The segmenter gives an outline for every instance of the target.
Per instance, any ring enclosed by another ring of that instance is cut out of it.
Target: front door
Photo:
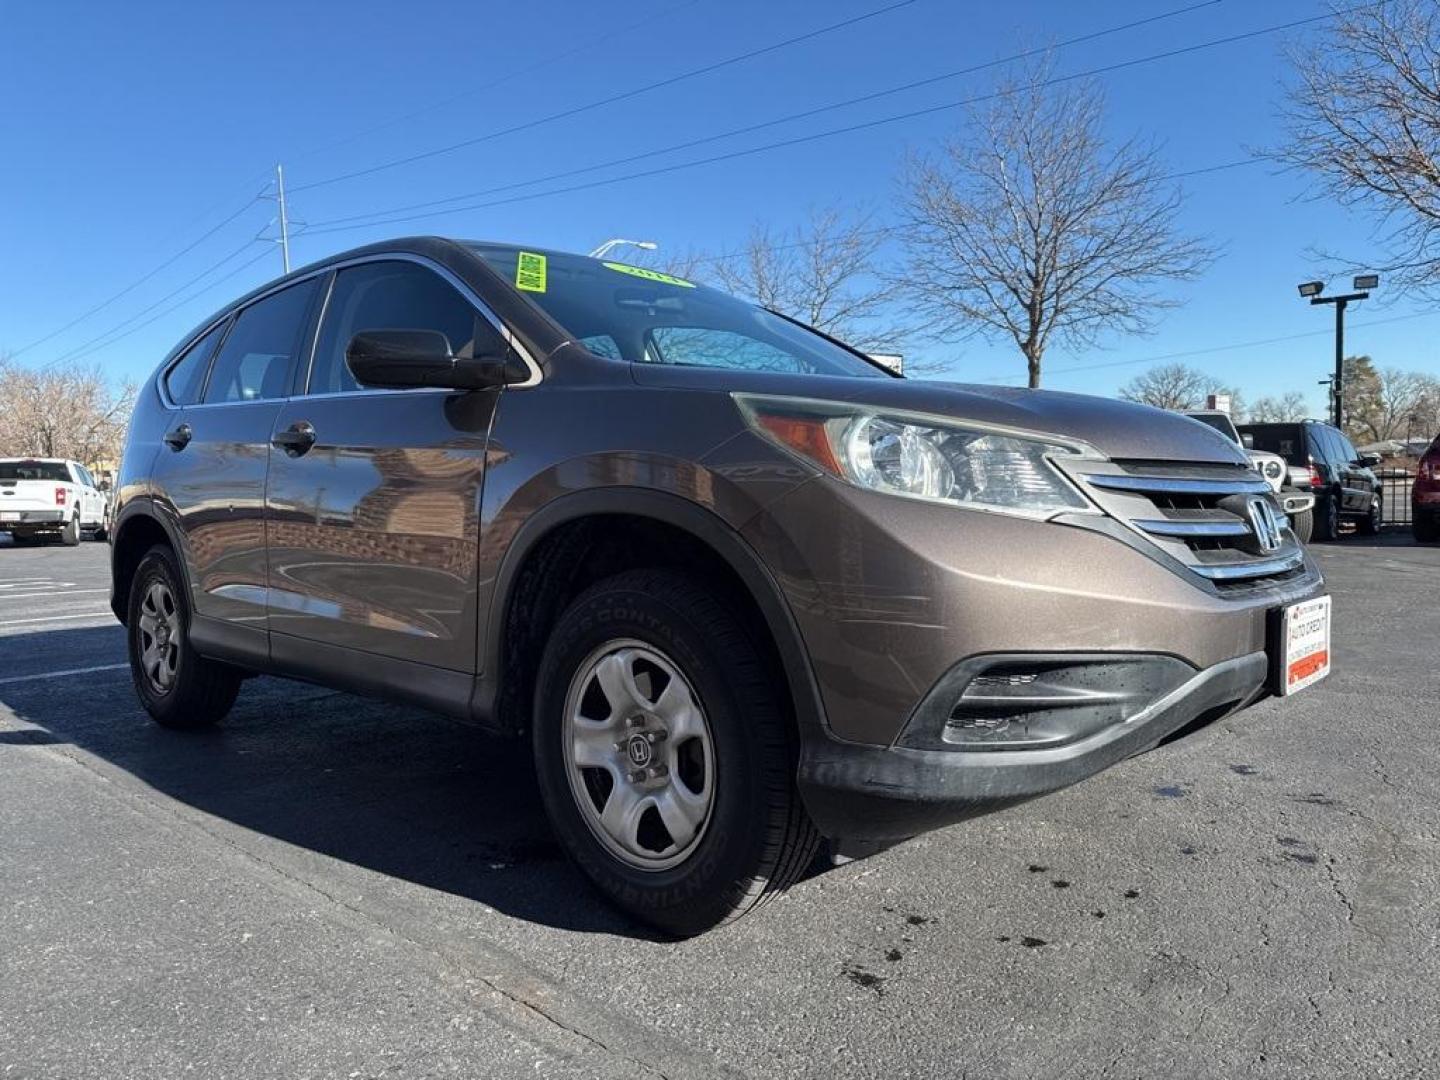
[[[449,281],[429,266],[405,260],[380,260],[338,270],[323,309],[305,392],[286,403],[278,418],[268,486],[269,624],[277,651],[281,635],[459,671],[474,671],[479,514],[488,432],[499,391],[377,390],[358,387],[344,360],[345,349],[354,333],[378,329],[420,329],[444,332],[455,355],[464,355],[485,323],[478,309]]]

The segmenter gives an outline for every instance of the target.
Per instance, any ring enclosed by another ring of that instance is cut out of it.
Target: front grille
[[[1120,461],[1104,463],[1087,462],[1077,477],[1104,510],[1183,564],[1187,570],[1209,581],[1220,590],[1251,590],[1257,585],[1281,581],[1304,573],[1304,554],[1263,477],[1244,465],[1177,465],[1169,463]]]

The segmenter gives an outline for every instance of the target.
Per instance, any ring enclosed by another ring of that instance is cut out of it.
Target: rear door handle
[[[292,457],[301,456],[313,446],[316,440],[316,432],[312,424],[307,421],[300,421],[283,431],[275,433],[272,437],[272,445]]]
[[[175,451],[183,450],[191,440],[193,436],[192,429],[188,423],[183,423],[178,426],[163,436],[163,441]]]

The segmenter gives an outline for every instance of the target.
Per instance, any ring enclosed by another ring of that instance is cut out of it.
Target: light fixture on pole
[[[1349,294],[1327,297],[1321,295],[1324,289],[1324,283],[1319,281],[1302,282],[1297,288],[1302,299],[1308,299],[1312,305],[1331,304],[1335,305],[1335,355],[1333,376],[1330,380],[1332,404],[1332,421],[1334,426],[1343,430],[1343,396],[1344,376],[1343,369],[1344,347],[1344,314],[1349,302],[1368,298],[1370,291],[1378,287],[1379,274],[1354,275],[1352,285],[1355,291]]]
[[[615,247],[623,245],[633,246],[646,251],[655,251],[658,246],[655,242],[645,241],[638,241],[620,238],[614,238],[606,241],[590,253],[590,257],[599,259],[603,257]]]

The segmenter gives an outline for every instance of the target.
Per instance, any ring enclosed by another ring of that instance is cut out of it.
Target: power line
[[[843,29],[912,5],[919,0],[898,0],[887,5],[796,36],[714,62],[655,82],[528,121],[444,146],[306,184],[291,186],[293,194],[373,174],[450,153],[470,146],[574,116],[685,81]]]
[[[18,356],[37,346],[53,339],[106,308],[117,300],[128,294],[173,264],[242,215],[258,201],[259,196],[254,196],[233,213],[176,253],[132,283],[57,329],[11,353],[12,358]]]
[[[48,369],[91,352],[93,346],[105,347],[110,343],[105,340],[156,309],[248,250],[260,240],[252,237],[239,247],[144,308],[92,338],[55,357],[43,368]]]
[[[1010,91],[1000,90],[983,95],[939,104],[871,120],[679,163],[571,185],[451,208],[447,210],[392,217],[357,225],[339,225],[311,230],[317,234],[393,224],[533,200],[691,169],[870,129],[944,112],[1006,96]],[[1252,30],[1044,80],[1038,85],[1051,86],[1132,68],[1288,30],[1337,17],[1333,12]]]
[[[316,222],[316,227],[364,221],[368,219],[444,205],[576,176],[700,146],[872,101],[1012,63],[1041,54],[1084,43],[1219,4],[1224,0],[1202,0],[1183,7],[1068,39],[1050,47],[1030,49],[992,60],[764,121],[638,153],[529,179],[491,187],[444,198]]]
[[[1307,338],[1332,336],[1334,331],[1326,329],[1176,352],[1135,359],[1048,369],[1046,375],[1056,375],[1085,372],[1179,360],[1218,353],[1286,343]],[[1351,324],[1356,328],[1379,326],[1440,315],[1440,310],[1431,310]],[[1023,375],[989,376],[981,381],[987,383],[1000,383],[1024,378]]]
[[[272,254],[267,248],[207,285],[146,320],[90,350],[74,355],[70,359],[79,359],[108,348],[120,340],[130,335],[187,305],[265,258]]]
[[[1156,178],[1155,182],[1160,183],[1260,164],[1269,160],[1263,156],[1252,156],[1243,159],[1171,173]],[[704,264],[721,262],[746,257],[750,254],[748,248],[714,254],[703,254],[695,259],[695,263]],[[850,235],[857,237],[878,236],[903,231],[904,225],[887,225],[858,231]],[[804,240],[791,243],[766,245],[768,250],[780,251],[809,246],[813,241]]]
[[[319,153],[337,146],[345,145],[376,132],[416,118],[459,101],[469,99],[525,75],[548,68],[568,59],[591,51],[605,43],[627,35],[636,30],[658,23],[687,8],[695,6],[700,0],[682,0],[657,13],[580,43],[568,50],[554,55],[548,55],[490,81],[384,121],[336,139],[329,140],[305,152],[291,156],[290,160],[305,160]]]

